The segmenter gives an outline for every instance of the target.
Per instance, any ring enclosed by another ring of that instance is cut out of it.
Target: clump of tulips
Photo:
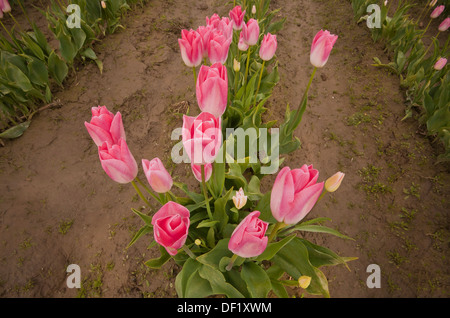
[[[149,233],[153,233],[153,240],[158,243],[161,256],[145,263],[152,268],[159,268],[170,259],[183,267],[176,278],[175,287],[179,297],[204,297],[217,294],[233,297],[267,297],[271,292],[280,297],[289,297],[285,286],[296,286],[312,293],[329,297],[328,284],[319,266],[344,264],[351,259],[341,257],[325,247],[316,245],[296,235],[296,231],[321,232],[349,238],[335,230],[320,224],[325,218],[304,220],[326,193],[337,191],[345,175],[340,171],[325,181],[320,180],[319,171],[310,164],[293,168],[285,167],[280,170],[270,191],[262,194],[260,185],[263,177],[249,160],[230,160],[227,146],[234,137],[223,132],[232,125],[233,111],[241,111],[244,122],[262,102],[258,91],[268,92],[261,86],[265,63],[274,59],[277,48],[276,35],[260,31],[271,27],[260,23],[268,6],[266,1],[261,1],[262,8],[257,8],[260,19],[250,18],[245,22],[246,12],[255,15],[252,11],[237,5],[230,12],[229,17],[220,17],[216,14],[206,18],[206,25],[194,30],[182,30],[179,42],[182,61],[193,70],[197,99],[200,112],[197,116],[183,115],[181,143],[190,163],[193,175],[200,184],[201,193],[193,192],[186,183],[174,182],[159,158],[141,161],[148,184],[138,178],[138,165],[127,145],[125,133],[120,112],[113,114],[104,106],[92,108],[92,119],[84,125],[98,148],[100,164],[111,179],[120,183],[131,183],[148,208],[150,196],[160,204],[159,210],[152,215],[141,210],[132,209],[145,223],[129,244]],[[326,31],[319,31],[312,43],[310,59],[314,69],[307,88],[308,90],[317,69],[325,66],[337,37]],[[284,141],[288,140],[299,123],[306,104],[307,90],[299,108],[283,124]],[[246,63],[245,73],[235,64]],[[257,128],[266,127],[263,122],[253,123]],[[250,59],[253,59],[253,72],[249,72]],[[178,191],[171,192],[175,186]]]

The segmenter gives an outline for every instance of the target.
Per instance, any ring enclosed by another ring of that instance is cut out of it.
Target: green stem
[[[10,10],[9,15],[17,26],[18,26],[19,30],[21,30],[21,29],[20,25],[14,17],[11,11]]]
[[[328,191],[325,189],[324,190],[321,194],[316,202],[316,204],[321,200]]]
[[[157,197],[143,182],[137,177],[136,176],[135,180],[138,181],[139,184],[144,187],[145,190],[156,200],[161,204],[163,204],[160,199],[160,198]]]
[[[251,47],[249,46],[247,53],[246,69],[244,79],[245,89],[246,91],[247,85],[248,70],[249,66],[250,54]],[[245,90],[244,92],[244,97],[245,95]]]
[[[233,255],[230,260],[229,264],[227,265],[226,270],[229,271],[231,270],[238,256],[239,255],[234,254]]]
[[[197,80],[197,78],[195,66],[193,68],[194,82],[194,91],[196,86]]]
[[[256,105],[258,92],[259,92],[260,85],[261,81],[264,68],[265,64],[266,61],[264,60],[262,65],[260,74],[258,83],[256,92],[254,102],[254,108]]]
[[[176,197],[177,198],[170,190],[166,193],[168,193],[171,200],[172,198],[174,202],[178,202],[177,201]]]
[[[14,44],[15,44],[18,50],[23,54],[24,52],[21,46],[18,44],[9,31],[1,21],[1,18],[0,20],[0,24],[1,24],[3,28],[9,36]]]
[[[286,224],[282,222],[277,222],[271,232],[268,239],[268,243],[269,243],[274,239],[277,232],[282,228],[286,226]]]
[[[131,182],[134,188],[138,194],[140,198],[144,201],[147,206],[151,206],[150,205],[147,199],[145,198],[140,190],[136,184],[134,180],[132,181]]]
[[[185,245],[183,245],[182,248],[186,253],[187,255],[193,259],[196,259],[195,253],[194,255],[193,252]]]
[[[206,185],[205,178],[205,169],[203,163],[201,166],[201,175],[203,192],[205,199],[206,206],[208,215],[210,220],[213,220],[212,214],[210,208]]]

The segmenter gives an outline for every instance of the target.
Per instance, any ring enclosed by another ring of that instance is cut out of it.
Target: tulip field
[[[450,122],[449,28],[450,3],[446,0],[235,0],[231,1],[131,0],[0,0],[0,298],[449,298]],[[168,311],[190,311],[186,304]]]

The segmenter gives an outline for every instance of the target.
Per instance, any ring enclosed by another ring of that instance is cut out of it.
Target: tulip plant
[[[264,124],[261,118],[262,106],[271,94],[271,90],[278,80],[276,58],[277,42],[275,32],[282,24],[270,22],[274,12],[268,12],[269,1],[237,1],[228,17],[220,17],[216,14],[206,18],[206,25],[194,30],[182,30],[179,42],[181,58],[186,66],[192,69],[193,77],[200,114],[196,116],[183,115],[181,143],[190,163],[192,172],[200,187],[200,193],[194,192],[183,182],[174,182],[159,158],[141,160],[148,184],[138,178],[138,166],[128,146],[120,112],[113,114],[105,106],[93,107],[91,120],[84,125],[98,148],[100,163],[107,175],[114,181],[124,184],[131,183],[148,208],[148,196],[159,203],[158,211],[152,215],[142,210],[132,209],[145,223],[128,245],[152,233],[153,245],[159,245],[160,257],[146,261],[150,268],[159,268],[171,258],[182,267],[174,282],[179,297],[206,297],[212,295],[224,295],[228,297],[268,297],[270,292],[279,297],[289,297],[286,286],[304,288],[309,294],[329,296],[328,282],[320,266],[343,264],[355,258],[341,257],[328,248],[317,245],[296,235],[298,231],[326,233],[349,239],[346,235],[320,224],[328,219],[320,217],[304,220],[326,193],[336,191],[343,180],[345,173],[339,172],[324,181],[312,164],[304,164],[295,168],[284,167],[279,171],[270,191],[261,193],[261,183],[264,176],[259,170],[261,164],[250,163],[247,157],[229,160],[231,155],[227,147],[236,136],[226,134],[227,128],[249,128],[260,129],[275,126],[274,122]],[[307,93],[317,69],[325,66],[337,37],[329,32],[320,30],[313,41],[310,55],[313,71],[299,108],[293,111],[287,109],[285,121],[280,125],[279,147],[286,147],[282,153],[294,151],[300,144],[293,134],[306,108]]]

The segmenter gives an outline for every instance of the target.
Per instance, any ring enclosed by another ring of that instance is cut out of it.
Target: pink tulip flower
[[[191,163],[191,168],[194,175],[196,179],[200,182],[202,182],[201,173],[201,165],[196,165],[193,163]],[[205,173],[205,182],[207,182],[210,178],[212,174],[213,168],[211,163],[207,163],[204,167]]]
[[[292,170],[288,167],[284,167],[279,173],[276,179],[272,190],[270,206],[272,214],[277,221],[287,224],[295,224],[302,220],[310,211],[318,200],[323,188],[325,182],[317,183],[319,172],[314,169],[312,165],[304,165],[299,169]]]
[[[245,11],[246,10],[242,11],[241,6],[236,6],[229,12],[229,16],[233,23],[233,29],[236,30],[241,30],[243,26],[244,22]]]
[[[434,68],[434,69],[438,71],[442,70],[447,63],[447,60],[448,59],[440,57],[442,58],[439,58],[437,62],[435,63]]]
[[[203,164],[212,163],[217,155],[222,143],[221,118],[218,118],[207,112],[202,112],[197,117],[183,116],[182,141],[185,150],[191,162],[198,165]]]
[[[246,44],[250,46],[257,44],[259,37],[260,28],[259,27],[258,21],[254,19],[249,19],[248,23],[243,25],[243,28],[241,32],[243,33],[243,39]]]
[[[210,35],[212,31],[212,28],[208,26],[199,26],[197,30],[202,40],[202,57],[204,58],[208,57],[208,47],[209,43]]]
[[[106,106],[100,106],[96,107],[91,107],[92,117],[90,122],[85,122],[85,126],[87,130],[94,142],[98,147],[104,145],[102,144],[106,141],[112,144],[116,144],[120,138],[126,140],[126,139],[121,113],[117,111],[116,116],[108,110]]]
[[[221,19],[219,15],[216,13],[214,13],[211,17],[211,18],[206,17],[206,24],[207,26],[211,26],[213,29],[217,28],[218,25]]]
[[[444,5],[439,5],[441,6],[437,6],[430,15],[430,18],[434,19],[435,18],[439,17],[442,13],[444,11],[445,7]]]
[[[0,0],[0,18],[3,18],[3,13],[6,13],[11,11],[11,7],[8,1],[9,0]]]
[[[108,142],[104,142],[102,146],[99,147],[99,156],[102,167],[109,177],[113,180],[119,183],[128,183],[132,181],[136,178],[138,171],[138,167],[136,162],[128,147],[126,142],[124,139],[120,139],[117,144],[111,144]]]
[[[439,25],[438,29],[440,32],[444,32],[447,31],[450,26],[450,17],[447,17],[447,18],[443,20],[441,24]]]
[[[222,64],[218,62],[209,67],[204,65],[201,66],[198,76],[196,86],[196,95],[199,107],[203,112],[207,112],[211,114],[215,117],[220,117],[224,113],[227,106],[228,83],[227,68]]]
[[[255,211],[247,215],[234,230],[229,241],[228,247],[230,251],[239,256],[246,258],[254,257],[263,253],[267,246],[268,242],[268,238],[265,234],[269,224],[259,219],[260,211]]]
[[[241,51],[248,51],[246,50],[250,47],[249,46],[244,40],[243,36],[243,32],[241,30],[240,35],[240,36],[238,44],[238,49]]]
[[[202,38],[198,32],[192,29],[188,31],[184,29],[181,32],[182,38],[178,40],[182,58],[185,64],[189,67],[195,67],[201,64],[203,56],[203,47]]]
[[[228,39],[230,39],[230,37],[232,41],[233,33],[233,21],[226,17],[223,17],[219,23],[216,29],[216,31],[218,31]]]
[[[159,158],[155,158],[150,161],[145,159],[142,160],[142,164],[145,175],[151,187],[155,192],[160,193],[164,193],[169,192],[173,184],[173,181],[171,176],[165,168],[162,162]]]
[[[269,33],[265,35],[264,36],[261,45],[259,53],[261,59],[265,61],[268,61],[272,59],[274,55],[277,48],[277,42],[276,35],[273,35]]]
[[[176,255],[178,250],[185,244],[190,224],[190,213],[188,209],[182,205],[172,201],[167,202],[160,210],[153,215],[152,220],[155,241],[164,247],[170,255]]]
[[[226,61],[228,56],[229,50],[230,45],[232,41],[232,38],[229,38],[221,32],[213,31],[210,36],[208,48],[208,55],[209,59],[212,64],[219,63],[224,64]]]
[[[310,57],[310,61],[313,66],[320,68],[326,64],[329,57],[332,49],[338,37],[337,35],[333,35],[328,31],[320,30],[316,35],[312,43]]]

